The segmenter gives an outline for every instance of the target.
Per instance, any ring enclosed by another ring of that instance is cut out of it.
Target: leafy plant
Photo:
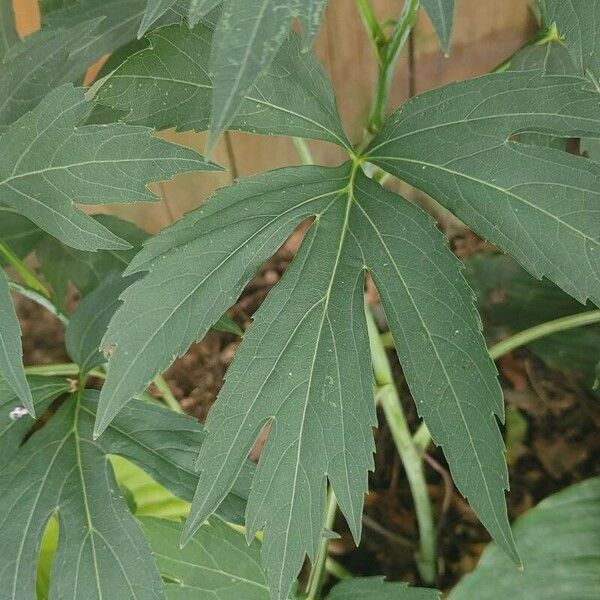
[[[600,560],[599,526],[600,522],[600,479],[596,477],[570,487],[547,498],[520,518],[513,527],[516,542],[519,546],[525,569],[521,571],[515,570],[499,548],[492,544],[486,549],[476,570],[456,586],[450,595],[451,600],[471,599],[475,595],[483,600],[507,597],[523,599],[538,595],[548,598],[593,598],[597,595]]]
[[[421,537],[415,558],[424,584],[436,583],[435,527],[420,456],[432,438],[442,448],[457,487],[510,561],[520,564],[504,501],[508,478],[500,429],[504,406],[493,358],[559,329],[600,321],[599,311],[588,311],[520,333],[488,351],[463,267],[428,213],[380,184],[390,174],[423,191],[539,278],[545,277],[575,299],[600,305],[600,164],[565,151],[565,138],[600,139],[600,125],[594,3],[542,2],[542,32],[497,72],[415,96],[387,117],[389,93],[398,58],[415,22],[421,3],[408,0],[393,24],[378,22],[369,0],[356,1],[378,62],[379,76],[363,140],[349,140],[339,117],[331,84],[310,49],[325,7],[325,0],[123,0],[64,2],[41,2],[43,29],[19,42],[9,6],[3,4],[0,77],[0,256],[14,270],[0,276],[0,389],[2,462],[0,472],[0,530],[8,548],[0,558],[0,598],[34,598],[36,560],[47,524],[56,517],[59,531],[48,598],[178,598],[193,594],[284,600],[301,595],[295,581],[307,555],[313,565],[306,592],[310,600],[318,598],[333,521],[339,505],[358,544],[361,534],[363,499],[373,467],[375,400],[381,404],[410,482]],[[187,172],[219,170],[208,158],[152,135],[171,126],[180,131],[209,131],[209,152],[225,129],[294,137],[306,162],[312,162],[305,138],[338,145],[348,158],[337,167],[302,164],[241,179],[153,237],[116,217],[91,217],[76,206],[155,200],[147,185]],[[206,426],[151,403],[144,390],[154,380],[168,405],[181,410],[160,374],[213,326],[244,336]],[[67,326],[67,350],[74,364],[24,369],[11,289],[53,310]],[[296,257],[244,333],[224,315],[267,258],[307,219],[311,221]],[[185,525],[135,518],[136,494],[124,482],[119,489],[109,454],[134,462],[177,497],[192,504]],[[363,297],[367,277],[376,285],[393,342],[424,426],[413,436],[406,422],[379,331]],[[373,579],[339,583],[328,597],[433,598],[437,593]],[[454,1],[423,1],[445,52],[449,52]],[[114,53],[91,88],[80,87],[86,69],[105,53]],[[247,463],[248,453],[265,426],[268,437],[256,469]],[[64,299],[71,283],[83,297],[75,314],[67,314]],[[243,523],[248,548],[239,534],[211,516],[216,512],[225,520]],[[90,388],[91,376],[105,380],[99,393]],[[303,36],[289,31],[294,19],[300,19]],[[22,259],[34,251],[38,267]],[[46,414],[35,428],[31,417]],[[179,550],[180,537],[191,549]]]

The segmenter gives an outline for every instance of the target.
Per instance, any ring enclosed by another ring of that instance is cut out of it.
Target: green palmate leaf
[[[171,25],[152,32],[147,36],[152,46],[131,57],[114,72],[98,91],[99,102],[126,113],[124,121],[162,129],[175,126],[179,130],[204,130],[208,128],[210,117],[210,100],[213,90],[213,84],[209,72],[209,59],[213,33],[210,26],[203,23],[191,30],[184,25]],[[267,72],[259,77],[253,89],[246,93],[237,115],[228,126],[232,129],[267,134],[281,134],[320,139],[348,146],[336,109],[334,95],[326,76],[315,58],[309,54],[302,54],[299,36],[293,35],[285,43]]]
[[[16,29],[15,18],[12,3],[12,1],[3,0],[0,4],[0,63],[9,49],[13,46],[18,43],[20,39]]]
[[[85,296],[100,285],[104,279],[113,273],[121,274],[141,247],[148,234],[134,224],[111,215],[100,215],[92,218],[132,247],[126,250],[102,250],[95,252],[88,252],[72,248],[45,234],[35,248],[35,252],[42,274],[53,290],[53,301],[59,308],[63,308],[69,282],[78,290],[81,296]]]
[[[454,15],[454,0],[422,0],[422,3],[440,39],[441,45],[446,55],[449,54]]]
[[[188,23],[191,28],[195,27],[205,15],[206,15],[220,4],[222,0],[189,0],[188,17]]]
[[[75,312],[70,319],[66,332],[66,344],[69,355],[75,363],[79,365],[82,373],[86,373],[107,361],[99,351],[101,340],[112,317],[120,304],[119,296],[124,289],[133,282],[134,278],[123,278],[117,273],[113,273],[104,279],[96,289],[83,299]]]
[[[600,5],[594,0],[540,0],[544,24],[547,28],[556,23],[558,34],[570,53],[580,75],[591,74],[596,80],[600,75]]]
[[[168,600],[270,600],[269,591],[264,573],[260,566],[260,544],[255,541],[248,547],[243,536],[218,519],[213,519],[201,528],[192,539],[188,548],[180,549],[181,525],[164,519],[142,518],[143,529],[155,555],[160,573],[166,580],[166,592]]]
[[[363,578],[350,579],[341,582],[335,586],[327,597],[327,600],[439,600],[440,594],[435,590],[429,589],[408,587],[406,583],[386,583],[382,577],[367,577]]]
[[[155,481],[141,469],[132,463],[118,456],[111,456],[111,462],[119,485],[134,502],[134,515],[139,516],[151,516],[179,521],[189,513],[189,503],[177,497]]]
[[[104,0],[100,3],[96,0],[82,0],[63,9],[50,12],[44,18],[43,23],[52,29],[73,27],[87,19],[99,19],[99,26],[70,46],[71,65],[68,71],[69,80],[73,80],[82,75],[88,67],[101,57],[116,50],[136,37],[146,9],[146,0]],[[178,22],[183,18],[184,12],[185,0],[178,0],[158,19],[158,24]]]
[[[486,324],[486,330],[490,335],[492,344],[501,336],[518,332],[542,323],[593,309],[592,305],[584,306],[565,293],[547,279],[540,281],[531,276],[508,256],[497,254],[491,255],[486,254],[469,259],[466,264],[466,277],[478,295],[478,306]],[[532,351],[553,366],[579,375],[590,388],[594,384],[596,364],[600,355],[600,325],[589,326],[560,332],[528,344]]]
[[[391,194],[346,164],[335,170],[313,167],[285,169],[254,177],[218,192],[212,200],[151,240],[131,264],[128,272],[148,271],[147,275],[124,292],[124,303],[111,322],[103,343],[112,350],[109,376],[102,393],[96,428],[100,433],[126,401],[204,333],[218,315],[233,302],[264,260],[277,249],[299,222],[312,215],[317,217],[291,267],[256,314],[233,363],[220,396],[207,421],[208,439],[199,456],[200,481],[186,529],[187,538],[215,510],[234,482],[261,428],[270,422],[270,431],[250,494],[246,518],[248,539],[265,525],[263,560],[275,599],[285,598],[306,554],[314,559],[319,545],[327,477],[356,539],[360,536],[362,504],[372,460],[373,442],[370,429],[375,422],[371,371],[365,359],[369,351],[363,300],[364,272],[370,270],[379,289],[403,365],[420,413],[445,451],[459,489],[467,496],[489,530],[516,560],[502,494],[507,485],[502,441],[493,415],[502,416],[502,400],[493,365],[486,352],[469,288],[460,274],[460,263],[452,256],[427,215],[400,197]]]
[[[0,533],[6,549],[0,554],[0,570],[3,584],[0,590],[0,599],[33,600],[35,596],[35,574],[37,554],[46,523],[57,512],[60,532],[57,552],[54,559],[49,595],[50,599],[125,598],[145,600],[164,597],[163,585],[144,536],[120,494],[107,455],[118,454],[137,464],[163,485],[178,495],[189,498],[196,479],[192,471],[193,446],[201,441],[202,433],[194,419],[173,413],[157,405],[134,401],[112,425],[103,439],[97,442],[90,440],[98,393],[88,391],[67,400],[50,421],[19,448],[20,439],[14,439],[13,456],[2,454],[0,476]],[[0,417],[1,444],[11,432],[8,415],[4,412]],[[21,428],[21,438],[27,432]],[[21,425],[19,419],[12,427]]]
[[[19,414],[12,412],[21,406],[20,399],[10,386],[6,380],[0,380],[0,468],[5,468],[19,452],[19,445],[35,423],[30,415],[17,418]],[[58,398],[68,391],[69,385],[65,379],[42,377],[29,377],[27,381],[36,411],[40,415]]]
[[[19,323],[12,302],[7,278],[3,269],[0,268],[0,373],[6,380],[12,389],[18,396],[27,410],[34,416],[35,411],[30,389],[27,383],[22,361],[23,356],[20,336],[21,334]]]
[[[574,77],[507,72],[449,85],[411,100],[393,115],[367,151],[368,160],[428,193],[476,231],[512,255],[530,272],[538,278],[545,275],[581,302],[588,298],[600,304],[600,164],[552,148],[536,147],[512,141],[511,135],[524,132],[554,134],[561,137],[600,136],[600,119],[597,94],[585,80]]]
[[[116,249],[128,248],[128,244],[90,217],[75,208],[74,202],[89,204],[156,200],[156,196],[145,187],[147,182],[167,179],[178,173],[197,170],[213,170],[217,168],[193,151],[152,137],[150,129],[122,124],[77,127],[89,114],[92,105],[85,102],[83,92],[67,84],[51,92],[35,109],[10,126],[0,138],[0,143],[4,149],[0,162],[0,202],[10,206],[64,243],[79,250]]]
[[[519,519],[514,526],[514,534],[520,548],[524,566],[524,571],[515,570],[495,545],[491,544],[484,553],[476,569],[456,586],[450,595],[450,600],[499,600],[507,598],[518,600],[528,600],[532,598],[544,598],[550,600],[563,600],[567,598],[590,599],[597,598],[600,585],[600,478],[596,477],[570,487],[546,499]]]
[[[138,37],[143,36],[153,24],[169,10],[178,0],[147,0],[146,8],[138,30]]]
[[[211,112],[209,146],[213,146],[221,133],[231,124],[246,96],[253,87],[258,77],[268,69],[289,31],[292,19],[295,15],[296,0],[228,0],[225,4],[217,24],[210,64],[210,72],[214,74],[214,86]]]
[[[54,88],[70,80],[69,72],[72,66],[79,64],[71,55],[73,46],[86,37],[88,33],[96,28],[100,21],[96,19],[77,23],[72,28],[53,31],[44,30],[33,34],[20,43],[13,47],[13,53],[7,57],[4,64],[0,64],[0,132],[32,109]]]

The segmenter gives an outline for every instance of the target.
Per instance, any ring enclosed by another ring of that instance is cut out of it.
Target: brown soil
[[[507,497],[509,513],[512,520],[547,496],[575,482],[600,474],[600,466],[596,459],[600,452],[600,408],[588,392],[564,374],[551,370],[524,349],[500,360],[499,369],[508,406],[525,418],[526,430],[509,449],[511,490]],[[413,551],[417,534],[411,496],[387,426],[380,418],[381,427],[375,432],[377,445],[376,470],[370,477],[370,492],[366,500],[363,540],[359,549],[355,548],[343,518],[338,517],[336,529],[342,536],[331,544],[332,555],[356,575],[382,574],[393,580],[421,583],[413,559]],[[489,538],[469,507],[451,485],[443,455],[432,447],[428,458],[427,477],[439,524],[439,588],[448,589],[474,567]],[[223,382],[223,376],[234,355],[238,342],[234,336],[211,331],[202,342],[196,344],[168,370],[165,378],[187,412],[204,420]],[[29,364],[68,362],[61,325],[45,311],[27,300],[18,299],[18,309],[23,329],[25,362]],[[280,279],[298,244],[299,232],[267,263],[229,314],[244,327],[249,326],[251,317],[271,288]],[[462,232],[452,240],[456,254],[464,257],[490,248],[472,234]],[[413,428],[419,425],[413,403],[398,366],[397,373],[406,412]]]

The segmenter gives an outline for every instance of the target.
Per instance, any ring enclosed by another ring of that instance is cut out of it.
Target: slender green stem
[[[48,297],[33,289],[25,285],[20,284],[12,280],[9,280],[9,285],[10,289],[35,302],[53,314],[66,326],[68,323],[68,317],[58,309],[52,301]]]
[[[516,349],[537,340],[559,332],[575,328],[600,322],[600,310],[592,310],[560,318],[537,325],[522,331],[490,347],[488,351],[492,359],[495,361]],[[423,422],[413,437],[413,442],[424,452],[431,441],[431,436],[426,425]]]
[[[329,538],[324,535],[321,540],[319,551],[316,561],[311,570],[306,590],[307,594],[306,600],[315,600],[320,597],[320,592],[326,567],[328,552]],[[325,533],[333,529],[337,508],[337,502],[333,489],[329,489],[328,500],[324,525]]]
[[[351,579],[353,576],[351,572],[338,562],[328,556],[325,567],[328,572],[335,577],[340,580]]]
[[[371,313],[367,310],[367,318],[374,374],[378,391],[376,396],[385,414],[388,425],[405,470],[410,486],[415,508],[419,530],[419,551],[416,560],[422,579],[427,583],[433,583],[436,578],[436,536],[432,509],[425,478],[421,456],[413,441],[401,403],[385,348],[381,341],[381,337]]]
[[[166,405],[174,411],[183,414],[184,412],[180,404],[173,394],[163,376],[159,374],[153,379],[154,383],[158,389]]]
[[[391,87],[398,59],[402,49],[407,40],[416,20],[420,3],[419,0],[406,0],[402,12],[394,30],[389,38],[384,42],[375,44],[378,49],[378,57],[379,68],[377,85],[368,126],[368,131],[372,134],[377,133],[381,128],[385,119]],[[368,28],[369,35],[374,35]]]
[[[11,249],[0,241],[0,255],[4,256],[9,263],[17,272],[25,284],[30,288],[45,297],[50,299],[50,294],[46,288],[34,273],[21,261],[17,255],[13,253]]]
[[[24,372],[28,375],[36,376],[34,375],[53,377],[80,377],[80,370],[78,365],[74,363],[64,363],[62,364],[39,365],[26,367]],[[94,369],[88,373],[88,375],[102,379],[106,379],[106,375],[101,369]]]
[[[381,48],[386,42],[386,37],[380,24],[374,12],[371,0],[356,0],[357,6],[366,31],[368,35],[375,56],[379,64],[381,64]]]

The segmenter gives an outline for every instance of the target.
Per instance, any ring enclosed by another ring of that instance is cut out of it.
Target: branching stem
[[[422,578],[425,583],[435,582],[437,572],[436,563],[436,535],[432,509],[425,478],[421,454],[415,446],[407,423],[386,351],[371,312],[367,310],[367,320],[375,380],[377,391],[376,397],[383,410],[396,447],[404,467],[413,497],[419,530],[419,551],[415,558]]]

